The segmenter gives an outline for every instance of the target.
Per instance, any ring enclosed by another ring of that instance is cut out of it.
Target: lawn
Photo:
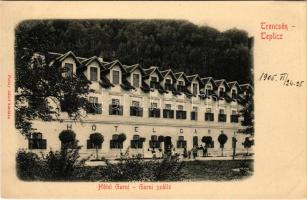
[[[247,160],[207,160],[199,161],[201,160],[191,161],[184,161],[184,166],[182,170],[184,174],[184,180],[187,181],[219,181],[236,180],[240,180],[252,176],[253,170],[253,159]]]

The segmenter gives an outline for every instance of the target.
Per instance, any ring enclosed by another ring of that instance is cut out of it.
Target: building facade
[[[52,53],[48,56],[52,58],[49,64],[60,63],[60,67],[66,68],[63,78],[79,74],[86,77],[91,82],[90,87],[94,92],[87,95],[92,107],[83,111],[84,117],[81,121],[76,122],[70,119],[65,112],[65,105],[59,103],[55,106],[59,112],[58,121],[35,121],[33,125],[38,130],[30,139],[22,140],[21,146],[35,151],[58,150],[62,147],[58,135],[64,130],[72,130],[76,135],[77,144],[82,147],[79,153],[83,156],[94,156],[96,151],[89,136],[94,133],[100,133],[104,139],[103,143],[99,146],[99,157],[116,158],[123,153],[134,155],[140,154],[145,157],[162,156],[168,149],[175,153],[183,154],[184,149],[190,150],[195,146],[207,146],[210,156],[221,156],[221,151],[218,136],[222,133],[226,135],[228,139],[224,146],[224,155],[232,155],[233,149],[233,138],[237,139],[236,150],[237,154],[246,152],[242,144],[248,135],[237,132],[243,128],[240,122],[243,118],[238,115],[245,101],[252,93],[252,87],[248,84],[240,84],[236,81],[230,82],[223,80],[215,80],[210,77],[201,77],[197,75],[187,75],[183,72],[174,72],[170,70],[161,71],[155,66],[144,68],[137,64],[129,66],[123,64],[119,61],[105,62],[101,57],[82,58],[76,56],[72,51],[64,54]],[[204,136],[210,137],[213,141],[206,145],[202,140]],[[125,134],[125,140],[119,139]]]

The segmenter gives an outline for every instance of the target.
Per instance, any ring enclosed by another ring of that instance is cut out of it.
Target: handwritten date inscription
[[[304,81],[299,81],[290,79],[288,73],[272,74],[265,73],[263,72],[260,77],[259,80],[260,81],[269,81],[273,82],[273,81],[277,82],[281,82],[283,85],[284,86],[301,87],[303,86]]]

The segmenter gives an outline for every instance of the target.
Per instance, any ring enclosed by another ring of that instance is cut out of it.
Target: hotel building
[[[237,138],[236,153],[246,152],[242,144],[248,135],[237,132],[243,128],[240,122],[243,118],[238,116],[244,102],[252,93],[252,87],[248,84],[240,84],[236,81],[228,82],[223,79],[215,80],[210,77],[201,77],[197,74],[188,75],[183,72],[175,72],[170,69],[161,71],[155,66],[144,68],[138,64],[127,66],[118,61],[106,62],[101,57],[81,58],[70,51],[64,54],[52,53],[48,55],[51,60],[48,64],[60,63],[61,67],[65,68],[64,77],[81,74],[91,81],[90,88],[95,91],[87,95],[92,107],[83,112],[84,116],[81,121],[72,121],[65,112],[65,105],[57,103],[59,113],[57,121],[34,121],[33,126],[38,130],[28,140],[21,139],[21,146],[35,151],[58,150],[62,147],[58,135],[64,130],[72,130],[76,135],[76,139],[81,147],[80,156],[95,156],[95,149],[90,139],[91,133],[99,133],[105,138],[99,149],[99,156],[109,158],[119,157],[121,153],[127,152],[131,155],[141,154],[145,157],[161,156],[167,149],[172,149],[173,152],[182,154],[184,149],[191,150],[193,146],[204,145],[202,138],[210,135],[212,142],[208,147],[209,156],[220,156],[221,152],[218,137],[222,132],[229,137],[224,147],[224,155],[232,155],[233,146],[232,141],[233,137]],[[118,139],[120,134],[125,134],[126,138],[123,142]]]

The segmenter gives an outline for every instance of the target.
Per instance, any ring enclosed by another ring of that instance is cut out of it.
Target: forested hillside
[[[157,66],[161,69],[171,68],[175,71],[183,71],[189,74],[199,73],[202,76],[211,76],[217,79],[224,78],[229,81],[236,80],[241,83],[252,82],[251,67],[252,69],[252,40],[245,31],[233,29],[224,32],[220,32],[212,27],[204,26],[198,26],[187,21],[163,20],[77,20],[68,21],[66,20],[46,20],[44,21],[26,21],[20,24],[16,29],[16,36],[15,49],[17,54],[22,48],[29,48],[34,50],[43,52],[48,51],[63,53],[71,50],[77,55],[82,57],[101,56],[107,61],[118,59],[124,64],[132,64],[139,63],[144,67]]]

